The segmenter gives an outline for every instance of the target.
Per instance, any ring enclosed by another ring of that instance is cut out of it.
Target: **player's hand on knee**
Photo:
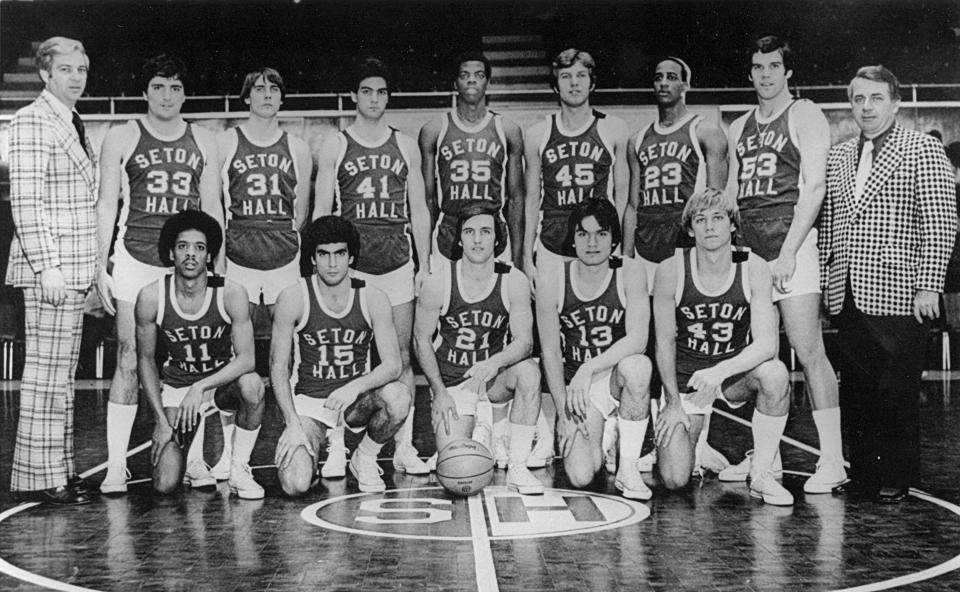
[[[456,410],[456,404],[452,397],[446,392],[435,395],[432,406],[431,417],[434,433],[438,433],[442,426],[447,436],[451,434],[450,422],[459,420],[459,416]]]
[[[185,433],[193,430],[199,424],[199,416],[201,412],[206,392],[195,383],[189,389],[178,409],[177,416],[174,423],[180,431]]]
[[[589,402],[589,394],[592,381],[592,373],[581,368],[574,376],[566,390],[567,396],[567,405],[568,411],[582,420],[586,419]]]
[[[337,411],[343,411],[355,401],[358,395],[348,384],[337,389],[330,394],[324,403],[324,407]]]
[[[152,437],[151,466],[156,466],[159,461],[162,452],[166,444],[173,439],[173,434],[174,430],[165,417],[161,417],[156,423],[153,432]]]
[[[657,446],[664,446],[669,443],[678,429],[683,428],[689,432],[690,428],[690,421],[681,404],[668,402],[661,410],[655,426],[655,431],[654,438]]]
[[[115,286],[112,277],[107,273],[106,269],[100,269],[97,274],[95,286],[98,297],[104,309],[109,315],[116,315],[116,308],[114,300]]]
[[[568,456],[576,439],[577,432],[581,434],[585,440],[589,440],[589,431],[587,427],[586,422],[575,416],[570,414],[560,414],[564,416],[559,420],[557,425],[558,429],[557,435],[561,454],[564,457]]]
[[[299,447],[303,447],[312,458],[316,459],[317,451],[313,449],[309,440],[299,423],[295,423],[285,427],[277,443],[274,460],[277,467],[282,469],[286,469],[292,460],[295,452]]]
[[[723,382],[727,377],[715,367],[708,368],[696,371],[689,379],[687,385],[688,390],[693,393],[688,400],[698,407],[704,407],[712,404],[713,400],[720,396]]]
[[[464,377],[469,378],[466,387],[470,390],[478,394],[482,399],[486,399],[486,389],[489,382],[496,378],[501,369],[499,363],[493,358],[488,359],[477,363],[465,372]]]

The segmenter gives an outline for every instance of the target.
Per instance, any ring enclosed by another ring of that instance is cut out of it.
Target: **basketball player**
[[[549,271],[547,267],[539,267],[536,288],[537,321],[542,349],[542,361],[548,385],[558,410],[558,438],[567,477],[574,487],[587,487],[603,465],[602,434],[605,419],[618,412],[621,460],[614,485],[628,498],[646,500],[653,495],[642,479],[638,462],[649,419],[649,382],[652,369],[650,360],[644,355],[650,315],[644,269],[632,259],[625,261],[611,257],[621,238],[621,226],[615,207],[608,200],[588,199],[576,205],[570,215],[567,248],[572,248],[577,258]]]
[[[483,203],[474,202],[461,209],[456,230],[457,242],[452,245],[453,261],[439,260],[438,267],[427,279],[418,297],[414,341],[418,361],[430,385],[433,398],[433,427],[438,451],[453,440],[470,437],[474,432],[478,399],[487,399],[494,404],[504,405],[511,400],[507,485],[522,494],[542,494],[544,485],[531,474],[526,465],[533,441],[536,421],[540,410],[540,375],[538,366],[530,357],[533,345],[533,319],[528,281],[522,272],[495,260],[496,246],[507,241],[502,223]]]
[[[362,250],[361,239],[353,223],[336,216],[322,216],[308,225],[303,234],[304,254],[311,254],[316,272],[283,290],[278,299],[274,315],[271,349],[271,381],[285,426],[277,444],[275,457],[280,485],[288,496],[302,495],[311,487],[317,466],[317,453],[327,431],[345,423],[353,432],[367,431],[348,464],[362,492],[378,492],[386,490],[376,458],[382,447],[400,428],[409,412],[411,397],[409,389],[399,380],[402,364],[388,296],[359,278],[350,278],[350,266]],[[371,369],[370,352],[375,342],[381,363]],[[291,381],[291,347],[296,346],[295,362]]]
[[[413,139],[388,126],[384,117],[389,99],[388,72],[381,60],[370,58],[360,64],[351,95],[358,109],[354,122],[342,132],[332,135],[323,142],[319,159],[314,217],[335,212],[354,224],[361,236],[360,252],[354,258],[354,276],[383,291],[390,298],[403,367],[401,381],[414,393],[413,374],[410,363],[415,292],[429,272],[430,238],[430,214],[426,203],[419,150]],[[412,443],[413,410],[397,437],[394,464],[396,469],[412,474],[427,474],[432,469],[420,459]],[[323,477],[337,477],[346,453],[340,430],[331,435],[329,455]],[[415,272],[411,253],[410,230],[420,268]]]
[[[691,69],[682,59],[670,56],[657,63],[654,75],[654,88],[658,109],[658,119],[642,129],[628,141],[627,158],[630,170],[630,196],[623,219],[624,256],[638,258],[646,270],[648,287],[653,291],[655,266],[672,255],[676,247],[690,246],[691,242],[681,227],[681,215],[686,199],[696,191],[709,187],[720,189],[725,188],[728,171],[726,136],[718,126],[688,111],[684,98],[691,85]],[[707,427],[705,423],[697,449],[696,469],[706,468],[718,473],[729,465],[727,459],[707,444]],[[654,380],[653,397],[659,398],[659,380]],[[654,331],[651,325],[651,340]]]
[[[831,138],[828,123],[819,108],[809,100],[794,100],[787,84],[792,75],[792,52],[788,44],[773,35],[758,39],[753,49],[750,78],[756,90],[759,106],[733,122],[729,134],[731,158],[728,190],[737,192],[743,222],[739,229],[741,242],[770,263],[774,290],[773,301],[779,307],[787,337],[803,368],[806,388],[810,394],[821,450],[816,471],[804,484],[805,493],[827,493],[847,479],[843,463],[838,384],[836,375],[826,355],[821,332],[819,270],[816,221],[825,193],[826,160]],[[721,480],[744,480],[750,471],[749,458],[721,473]]]
[[[108,469],[100,488],[103,493],[121,493],[126,491],[126,453],[137,409],[138,387],[134,308],[138,293],[142,287],[163,277],[169,270],[159,258],[156,247],[162,226],[171,215],[189,209],[202,209],[218,220],[222,219],[216,164],[216,144],[214,136],[204,128],[184,122],[180,112],[185,98],[185,67],[179,59],[161,55],[147,61],[142,70],[147,113],[145,117],[112,128],[107,132],[101,149],[99,198],[97,202],[99,266],[96,284],[100,299],[107,312],[116,315],[117,347],[117,365],[110,389],[107,416]],[[188,455],[187,477],[195,488],[216,484],[202,460],[201,439]],[[108,262],[119,204],[123,204],[110,272]]]
[[[274,68],[263,68],[247,73],[239,96],[251,108],[248,120],[237,127],[223,132],[217,137],[226,224],[226,275],[246,289],[252,309],[262,301],[272,311],[280,291],[299,280],[299,232],[309,216],[309,182],[313,164],[308,146],[304,141],[281,130],[278,124],[278,115],[285,93],[282,76]],[[233,418],[225,413],[220,415],[225,445],[220,459],[209,472],[219,480],[227,479]]]
[[[488,110],[485,95],[492,69],[489,61],[481,52],[461,54],[458,58],[454,87],[458,94],[456,108],[423,126],[419,138],[427,202],[437,223],[434,238],[434,252],[450,260],[459,240],[456,231],[459,214],[469,203],[486,203],[499,220],[508,219],[509,241],[496,247],[500,260],[522,262],[524,189],[523,182],[523,141],[520,126]]]
[[[260,429],[264,406],[264,385],[255,371],[253,330],[244,287],[222,277],[207,274],[219,252],[223,238],[219,223],[209,215],[195,210],[186,210],[168,218],[161,231],[158,252],[163,265],[173,265],[174,272],[148,284],[140,291],[136,305],[136,341],[139,357],[139,371],[146,398],[155,416],[152,455],[154,489],[163,495],[172,492],[182,480],[184,469],[182,448],[189,445],[194,431],[203,420],[203,412],[210,405],[237,413],[228,482],[230,491],[243,499],[263,499],[264,491],[253,477],[248,463]],[[155,358],[157,338],[164,339],[168,355],[160,379]],[[176,443],[174,463],[165,452],[171,440]]]
[[[688,198],[682,216],[682,225],[695,241],[695,248],[678,249],[675,255],[661,263],[656,270],[654,293],[657,362],[664,386],[666,401],[655,426],[660,477],[667,489],[678,489],[688,484],[694,464],[694,449],[705,416],[711,413],[714,400],[720,397],[736,408],[755,398],[757,402],[752,421],[754,448],[750,476],[750,494],[772,505],[793,505],[793,496],[775,480],[774,462],[789,412],[789,381],[785,365],[775,358],[778,338],[776,314],[771,301],[771,276],[767,264],[755,254],[732,247],[732,236],[740,221],[736,201],[716,189],[706,189]]]
[[[592,109],[589,99],[596,82],[594,72],[595,62],[589,53],[571,48],[560,53],[552,63],[552,86],[559,99],[561,111],[530,127],[524,142],[526,191],[525,226],[523,249],[524,270],[532,283],[537,275],[537,266],[546,264],[556,268],[564,261],[569,261],[573,254],[562,252],[570,213],[577,204],[587,199],[604,199],[615,203],[617,212],[622,214],[626,205],[629,186],[629,174],[626,161],[627,126],[619,118],[608,116]]]

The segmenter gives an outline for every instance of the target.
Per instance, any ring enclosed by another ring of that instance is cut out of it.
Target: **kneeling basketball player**
[[[522,494],[541,494],[545,486],[526,468],[540,407],[540,376],[538,367],[530,358],[533,342],[533,323],[528,282],[523,273],[507,264],[495,261],[495,249],[507,242],[504,227],[486,203],[467,204],[457,222],[456,241],[452,247],[453,260],[441,259],[440,267],[426,280],[418,298],[415,320],[414,345],[420,365],[431,387],[433,427],[438,451],[452,440],[470,437],[474,430],[478,399],[487,399],[494,405],[513,401],[510,417],[507,485]],[[438,337],[432,342],[434,331]]]
[[[360,248],[359,234],[352,223],[337,216],[322,216],[306,227],[302,241],[304,254],[312,258],[316,273],[281,291],[274,314],[270,362],[271,381],[285,427],[277,443],[275,457],[280,485],[287,495],[299,496],[310,488],[317,470],[317,453],[329,429],[336,427],[342,415],[345,426],[355,432],[366,431],[348,465],[362,492],[378,492],[386,490],[376,458],[382,447],[401,427],[410,409],[411,393],[400,381],[401,357],[389,302],[385,293],[348,274]],[[382,363],[370,369],[370,351],[375,342]],[[295,364],[291,381],[291,347],[296,347]]]
[[[610,256],[620,242],[621,230],[615,206],[605,200],[586,200],[575,207],[570,217],[565,250],[575,252],[576,258],[552,269],[542,268],[538,273],[536,284],[536,307],[545,376],[559,413],[558,436],[567,476],[573,487],[588,486],[603,465],[602,434],[605,419],[618,413],[621,461],[614,485],[628,498],[646,500],[653,494],[643,480],[637,463],[649,420],[649,384],[653,364],[643,354],[647,338],[650,313],[644,269],[630,259],[628,263]]]
[[[196,210],[186,210],[169,218],[162,227],[159,242],[159,256],[164,265],[173,265],[174,272],[146,285],[139,293],[135,308],[138,367],[146,397],[155,415],[152,456],[154,490],[164,494],[172,492],[184,477],[183,451],[188,447],[206,409],[212,406],[224,411],[237,412],[228,482],[231,492],[244,499],[262,499],[265,491],[254,479],[248,463],[260,429],[264,406],[264,384],[255,372],[254,339],[245,289],[236,283],[208,273],[208,269],[218,254],[223,241],[221,227],[211,216]],[[157,338],[164,340],[169,355],[162,368],[162,382],[155,361]]]
[[[690,197],[681,216],[684,229],[696,240],[693,248],[681,249],[657,266],[654,290],[654,312],[656,331],[656,358],[664,386],[666,401],[655,428],[660,476],[668,490],[683,487],[689,481],[694,462],[694,449],[704,420],[719,397],[735,408],[755,398],[757,402],[752,421],[754,449],[750,479],[750,494],[772,505],[793,505],[793,496],[775,478],[774,463],[789,412],[789,384],[786,366],[776,358],[777,322],[772,302],[772,279],[767,263],[757,255],[731,246],[732,234],[740,224],[736,200],[716,190],[707,189]]]

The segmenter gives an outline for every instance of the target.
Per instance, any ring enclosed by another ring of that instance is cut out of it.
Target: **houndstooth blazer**
[[[14,286],[27,287],[38,285],[38,273],[50,268],[60,267],[68,288],[85,291],[93,283],[96,263],[96,220],[97,178],[94,160],[85,153],[71,124],[57,115],[50,101],[55,99],[45,91],[31,104],[17,112],[9,126],[11,197],[11,208],[16,231],[12,241],[6,283]],[[94,151],[87,141],[87,152],[92,155]]]
[[[912,315],[916,291],[942,292],[947,267],[957,228],[956,199],[952,171],[941,143],[931,136],[904,128],[896,122],[874,162],[861,199],[854,199],[854,182],[859,161],[857,137],[833,147],[828,155],[826,196],[821,211],[821,227],[818,244],[820,251],[821,282],[830,314],[839,314],[843,305],[846,278],[849,272],[855,304],[858,310],[869,315]]]

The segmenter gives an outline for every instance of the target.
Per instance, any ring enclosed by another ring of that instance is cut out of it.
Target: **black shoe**
[[[872,497],[876,495],[878,490],[877,486],[860,479],[851,479],[837,486],[831,490],[834,495],[845,495],[849,497]]]
[[[27,501],[42,502],[60,505],[83,505],[91,503],[90,498],[85,495],[76,491],[68,486],[61,486],[59,487],[35,491],[27,491],[15,493],[15,497],[21,501]]]
[[[87,495],[92,491],[87,481],[78,475],[76,475],[68,479],[67,483],[67,487],[73,489],[77,493],[83,495]]]
[[[909,493],[909,487],[905,486],[901,486],[897,487],[882,487],[876,495],[876,501],[890,504],[899,503],[905,500]]]

